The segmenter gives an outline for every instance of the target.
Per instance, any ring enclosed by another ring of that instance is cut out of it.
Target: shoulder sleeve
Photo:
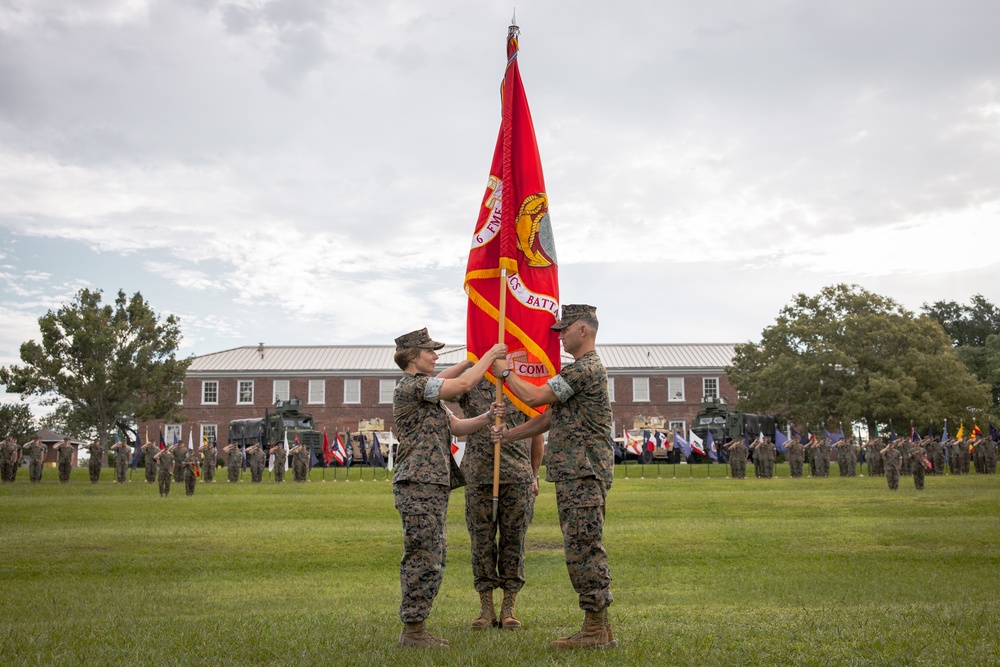
[[[428,402],[435,403],[439,401],[440,392],[444,382],[444,378],[434,377],[428,377],[424,386],[423,395],[423,400]]]
[[[557,398],[560,402],[564,403],[573,396],[576,392],[567,380],[560,374],[550,379],[547,383],[550,387]]]

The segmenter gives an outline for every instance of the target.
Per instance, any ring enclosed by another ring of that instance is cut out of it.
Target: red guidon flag
[[[545,185],[530,112],[518,68],[518,27],[512,24],[507,36],[507,63],[502,89],[502,121],[490,170],[490,175],[473,236],[464,285],[468,297],[467,332],[467,352],[469,360],[476,361],[498,341],[501,289],[506,290],[504,336],[511,368],[523,379],[541,385],[561,370],[559,335],[550,328],[559,316],[558,268]],[[507,392],[508,397],[530,417],[538,413]],[[506,270],[505,283],[501,277],[501,268]]]

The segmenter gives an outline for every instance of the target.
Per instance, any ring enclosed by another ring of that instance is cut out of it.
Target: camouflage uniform
[[[148,441],[142,448],[144,463],[145,481],[150,484],[156,482],[156,463],[153,459],[159,451],[159,445]]]
[[[284,448],[283,444],[278,444],[271,447],[270,453],[274,455],[273,473],[275,482],[280,484],[283,480],[287,458],[287,454]]]
[[[881,438],[876,438],[866,445],[867,451],[868,476],[884,476],[885,472],[883,455],[880,453],[883,446]]]
[[[926,457],[926,450],[919,444],[913,446],[910,452],[911,462],[911,471],[916,491],[923,490],[924,486],[925,475],[927,470],[925,461]]]
[[[175,459],[169,449],[163,449],[156,456],[159,487],[159,492],[161,497],[167,497],[169,494],[175,462]]]
[[[606,369],[595,351],[590,351],[563,368],[559,374],[547,382],[558,400],[551,405],[551,422],[548,445],[545,452],[546,480],[555,483],[557,506],[564,539],[564,551],[570,578],[579,597],[579,606],[586,611],[598,612],[608,607],[614,600],[609,588],[612,580],[603,541],[606,495],[613,482],[613,450],[610,443],[612,418]]]
[[[438,398],[444,380],[426,375],[405,373],[393,394],[393,416],[399,432],[399,443],[393,479],[394,502],[403,522],[404,548],[400,566],[401,597],[400,618],[405,623],[423,622],[429,615],[433,601],[439,591],[446,563],[446,518],[450,489],[465,483],[451,456],[449,413]]]
[[[758,447],[758,451],[761,459],[761,476],[764,478],[773,478],[776,460],[776,447],[770,438],[766,438]]]
[[[193,496],[197,479],[195,472],[199,463],[198,458],[198,454],[193,450],[188,450],[184,460],[184,466],[183,475],[185,487],[186,496]]]
[[[897,490],[900,477],[902,457],[900,450],[895,447],[891,447],[883,453],[885,464],[885,474],[889,490]]]
[[[90,457],[88,467],[90,479],[91,483],[98,483],[100,478],[101,469],[103,464],[103,456],[104,452],[103,448],[99,442],[95,442],[82,446],[90,452]]]
[[[996,469],[998,460],[997,443],[990,438],[980,438],[977,442],[983,450],[983,461],[984,473],[992,475],[996,473]]]
[[[804,452],[805,454],[804,445],[796,438],[792,438],[786,445],[786,457],[789,463],[790,475],[793,478],[801,478],[803,474]]]
[[[912,446],[912,441],[909,439],[904,439],[900,445],[901,460],[901,473],[907,475],[911,474],[911,459],[910,454]]]
[[[210,443],[207,447],[202,448],[201,476],[203,483],[209,483],[214,482],[214,477],[217,465],[218,453],[216,445]]]
[[[491,592],[495,589],[518,592],[524,584],[523,562],[524,556],[524,541],[532,508],[531,485],[533,478],[530,456],[530,440],[521,440],[501,447],[500,477],[497,523],[492,518],[492,494],[494,447],[487,428],[468,436],[460,469],[465,479],[466,523],[470,535],[473,581],[476,592]],[[470,418],[490,410],[495,394],[495,386],[484,378],[471,390],[455,399],[466,417]],[[511,429],[524,423],[528,418],[504,396],[507,412],[504,422]]]
[[[4,483],[10,483],[16,480],[17,458],[21,450],[17,443],[10,438],[3,441],[0,445],[0,472],[2,472],[0,479]]]
[[[233,444],[227,446],[228,452],[226,452],[227,456],[226,463],[227,461],[228,481],[231,483],[239,482],[242,464],[243,454],[238,445]]]
[[[820,439],[816,449],[817,455],[818,475],[821,477],[828,477],[830,470],[830,446],[829,441],[825,438]]]
[[[304,483],[308,477],[308,471],[309,453],[308,448],[303,445],[297,445],[293,448],[292,457],[292,464],[294,481]]]
[[[72,465],[72,459],[74,448],[72,444],[67,441],[63,441],[55,446],[57,457],[57,465],[60,483],[67,483],[70,477]]]
[[[262,448],[259,445],[252,448],[248,455],[248,462],[251,473],[251,483],[260,483],[262,480],[263,471],[265,467],[265,455]]]
[[[32,483],[37,483],[41,481],[44,456],[47,448],[38,438],[26,446],[29,453],[29,481]]]
[[[744,479],[746,475],[747,450],[742,440],[738,440],[730,447],[729,454],[729,459],[731,471],[731,476],[735,479]]]
[[[174,477],[173,481],[179,483],[183,483],[184,467],[184,461],[187,450],[182,446],[173,449],[174,463],[173,473]]]
[[[111,447],[116,452],[115,461],[115,478],[117,483],[122,484],[126,482],[128,468],[130,456],[130,447],[124,443],[117,443]]]

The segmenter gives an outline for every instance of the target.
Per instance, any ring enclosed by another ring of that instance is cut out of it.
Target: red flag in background
[[[505,336],[511,368],[523,379],[541,385],[561,370],[559,335],[550,328],[559,316],[558,267],[545,187],[531,116],[518,69],[518,27],[512,24],[507,37],[507,64],[502,90],[502,120],[487,187],[473,236],[464,286],[469,299],[467,318],[467,355],[473,362],[498,342],[501,283],[501,269],[506,269]],[[512,401],[529,416],[539,413],[506,392]]]

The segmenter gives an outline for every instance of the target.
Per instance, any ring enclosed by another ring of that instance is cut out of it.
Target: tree
[[[761,342],[737,345],[732,366],[726,369],[741,397],[740,407],[748,411],[771,413],[783,420],[835,427],[836,423],[864,419],[872,436],[878,424],[894,423],[901,429],[913,420],[919,426],[948,419],[967,420],[990,405],[989,388],[978,381],[960,360],[942,327],[929,316],[916,317],[891,299],[867,291],[858,286],[838,285],[826,287],[817,296],[798,295],[780,311],[775,324],[764,329]]]
[[[0,439],[10,436],[14,436],[18,443],[23,443],[33,436],[37,430],[30,408],[24,404],[5,404],[0,404]]]
[[[82,289],[72,302],[39,318],[42,342],[28,341],[20,346],[20,357],[24,364],[0,368],[0,383],[8,385],[8,391],[45,397],[47,404],[69,403],[65,413],[66,424],[91,426],[106,447],[116,426],[149,419],[166,420],[179,416],[185,372],[191,360],[178,360],[175,356],[180,337],[179,322],[172,314],[162,322],[138,292],[129,299],[120,289],[113,304],[102,305],[102,292]]]
[[[93,426],[79,421],[79,415],[73,409],[70,403],[61,400],[52,412],[40,418],[40,426],[81,441],[91,441],[97,438],[97,433]]]
[[[1000,336],[1000,309],[981,295],[972,296],[970,304],[963,305],[953,301],[938,301],[931,305],[923,304],[922,310],[929,316],[939,322],[951,338],[959,357],[977,378],[991,387],[994,414],[1000,415],[1000,340],[989,341]]]

